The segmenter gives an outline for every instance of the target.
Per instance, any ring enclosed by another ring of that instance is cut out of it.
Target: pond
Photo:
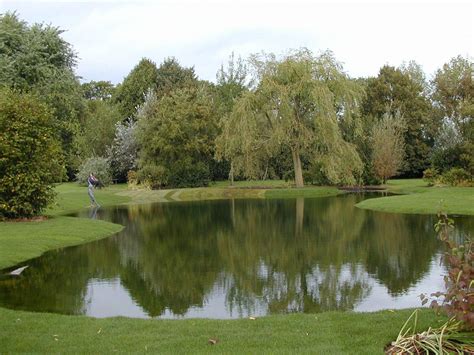
[[[357,209],[354,204],[373,195],[346,194],[334,197],[303,199],[229,200],[169,203],[127,206],[87,211],[79,216],[103,219],[124,225],[124,231],[109,238],[79,246],[52,251],[26,263],[30,266],[20,277],[0,279],[0,305],[8,308],[99,317],[114,316],[176,318],[234,318],[296,312],[321,312],[333,310],[370,311],[421,306],[418,294],[443,290],[442,245],[436,238],[433,228],[436,216],[381,213]],[[474,233],[473,217],[457,217],[455,221],[458,234]]]

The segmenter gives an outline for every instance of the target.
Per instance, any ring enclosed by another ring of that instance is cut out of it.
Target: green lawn
[[[55,201],[51,207],[44,212],[48,215],[51,216],[63,215],[67,213],[75,212],[81,209],[90,207],[90,203],[87,191],[87,187],[79,185],[75,183],[66,183],[55,186],[55,190],[57,194]],[[116,193],[122,192],[128,190],[125,184],[120,185],[115,185],[102,189],[96,189],[94,193],[97,201],[102,206],[110,206],[130,202],[130,198],[126,196],[122,196]]]
[[[40,255],[49,250],[85,243],[97,239],[109,236],[121,230],[123,226],[107,222],[95,220],[69,217],[56,217],[45,221],[29,222],[6,222],[0,223],[0,270]]]
[[[356,205],[360,208],[386,212],[401,213],[434,214],[441,210],[450,214],[474,215],[474,188],[464,187],[429,187],[420,179],[414,179],[410,180],[393,180],[389,182],[387,187],[391,192],[404,195],[391,196],[365,200]]]
[[[88,219],[81,219],[63,216],[67,214],[88,207],[89,201],[86,188],[73,183],[58,185],[55,190],[58,194],[54,205],[46,211],[48,218],[44,220],[28,222],[0,222],[0,269],[12,266],[38,256],[49,250],[80,244],[107,237],[121,230],[123,226],[103,221]],[[126,186],[115,186],[107,189],[96,190],[96,197],[101,205],[107,206],[130,202],[130,197],[116,195],[116,193],[124,190]]]
[[[222,320],[195,319],[185,320],[147,320],[120,318],[97,319],[80,316],[69,316],[13,311],[0,308],[0,343],[2,352],[12,353],[25,352],[56,353],[111,353],[115,352],[192,353],[276,353],[359,354],[382,354],[384,346],[395,339],[401,327],[410,314],[411,310],[384,311],[373,313],[331,312],[316,314],[298,314],[266,317],[254,319]],[[420,317],[419,329],[439,325],[446,319],[436,317],[432,310],[423,310]],[[209,339],[218,339],[217,345],[209,344]]]

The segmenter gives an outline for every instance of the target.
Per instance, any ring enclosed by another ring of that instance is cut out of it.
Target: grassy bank
[[[24,222],[0,222],[0,270],[39,256],[47,251],[69,246],[82,244],[109,236],[119,231],[124,227],[108,222],[90,219],[82,219],[63,216],[89,206],[89,200],[87,193],[87,188],[70,183],[56,186],[57,197],[55,203],[45,211],[47,218],[43,220]],[[96,191],[97,200],[104,206],[114,205],[129,202],[130,198],[116,194],[124,190],[125,186],[119,186]]]
[[[410,314],[411,310],[384,311],[373,313],[332,312],[317,314],[298,314],[266,317],[254,319],[222,320],[195,319],[187,320],[145,320],[121,318],[97,319],[79,316],[68,316],[12,311],[0,308],[0,343],[3,352],[16,352],[65,353],[73,351],[79,353],[148,352],[173,353],[310,353],[327,354],[381,354],[385,345],[396,338],[399,330]],[[432,310],[422,310],[419,326],[420,330],[440,323],[446,319],[436,317]],[[215,345],[209,344],[209,339],[218,339]]]
[[[105,237],[113,234],[121,230],[122,226],[102,221],[69,217],[57,217],[43,221],[21,222],[6,222],[0,223],[0,270],[40,255],[49,250],[80,244]]]
[[[393,180],[388,182],[387,186],[389,191],[395,193],[404,195],[391,196],[366,200],[355,205],[360,208],[386,212],[399,213],[426,214],[436,214],[440,209],[450,214],[474,215],[474,188],[464,187],[428,187],[427,184],[420,179],[414,179],[410,180]]]

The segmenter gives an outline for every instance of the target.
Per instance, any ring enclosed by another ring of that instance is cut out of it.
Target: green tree
[[[434,123],[429,100],[424,94],[424,90],[419,78],[419,73],[417,79],[415,69],[409,72],[386,65],[380,69],[379,75],[375,78],[369,78],[367,83],[366,96],[363,105],[363,113],[367,116],[371,116],[375,118],[380,117],[387,113],[393,116],[399,113],[405,120],[407,129],[404,134],[405,146],[405,159],[406,163],[403,171],[406,176],[421,176],[423,170],[428,166],[430,150],[433,144],[432,129],[430,128]]]
[[[398,116],[393,117],[387,114],[385,114],[383,118],[374,125],[372,129],[372,145],[373,149],[372,154],[372,161],[375,173],[382,181],[384,183],[391,177],[397,174],[403,166],[404,148],[403,134],[405,127],[403,120]]]
[[[432,82],[434,90],[433,95],[433,101],[444,123],[437,140],[436,150],[433,157],[438,160],[445,160],[446,157],[454,154],[453,159],[445,166],[439,166],[438,168],[448,168],[457,165],[469,171],[471,175],[474,175],[474,159],[472,153],[474,149],[474,94],[473,73],[474,63],[468,58],[459,57],[452,58],[450,62],[445,64],[442,69],[438,70]],[[458,138],[455,145],[452,140],[448,143],[444,138],[447,127],[454,131],[455,136]]]
[[[21,217],[30,217],[38,214],[53,200],[52,184],[62,172],[61,150],[54,131],[54,119],[49,108],[35,97],[29,94],[23,94],[3,88],[0,92],[0,172],[0,217],[14,218]]]
[[[61,37],[63,31],[50,25],[36,24],[30,26],[25,22],[20,20],[15,13],[0,14],[0,86],[8,87],[23,92],[33,92],[50,107],[54,118],[55,131],[60,139],[68,176],[72,177],[79,163],[76,155],[75,136],[78,130],[80,118],[84,110],[84,104],[80,84],[74,72],[77,57],[70,44]],[[56,178],[61,180],[61,175]]]
[[[108,101],[92,100],[87,103],[87,108],[80,131],[77,136],[77,143],[82,159],[89,158],[94,156],[105,157],[108,148],[113,142],[115,135],[115,131],[116,123],[120,121],[122,117],[117,107],[109,102]]]
[[[325,53],[316,58],[307,50],[298,50],[278,61],[274,55],[256,56],[250,59],[257,76],[254,90],[245,94],[236,102],[231,115],[224,125],[223,132],[219,140],[219,154],[235,163],[235,168],[242,171],[246,176],[255,176],[263,163],[286,146],[290,151],[292,156],[296,186],[300,187],[304,185],[302,171],[302,154],[309,156],[312,161],[319,163],[331,182],[354,183],[354,172],[360,170],[361,163],[353,145],[343,140],[338,121],[350,119],[351,106],[357,100],[357,94],[346,75],[342,72],[340,64],[336,62],[331,53]]]
[[[115,103],[117,103],[124,120],[128,118],[135,118],[137,108],[144,103],[146,93],[150,90],[157,90],[158,71],[155,63],[147,58],[142,58],[139,62],[125,78],[121,84],[117,86],[113,99]]]
[[[214,154],[214,141],[217,131],[217,123],[216,112],[211,95],[204,85],[198,87],[175,90],[159,100],[154,92],[149,94],[145,103],[139,111],[138,117],[137,138],[139,149],[139,165],[140,171],[154,172],[159,173],[162,184],[177,187],[206,185],[210,178],[209,166]]]
[[[158,98],[168,95],[175,90],[197,85],[198,81],[193,67],[187,68],[183,67],[175,58],[171,57],[164,60],[157,70],[156,93]]]
[[[220,111],[219,129],[221,131],[225,121],[233,110],[234,104],[239,97],[246,91],[248,90],[247,80],[248,74],[248,69],[241,57],[236,60],[233,52],[229,58],[226,68],[222,64],[216,76],[217,81],[216,90],[216,94],[217,101]],[[234,181],[234,170],[232,162],[222,161],[221,164],[228,173],[229,179],[232,185]]]
[[[115,86],[109,81],[92,81],[81,84],[82,88],[84,97],[88,100],[97,100],[106,101],[111,99],[115,92]]]

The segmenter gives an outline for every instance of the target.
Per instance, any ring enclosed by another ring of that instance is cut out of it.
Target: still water
[[[442,290],[445,270],[441,261],[442,247],[433,230],[436,216],[392,214],[374,212],[357,209],[354,204],[373,195],[348,194],[335,197],[305,199],[263,200],[233,200],[169,203],[120,207],[85,212],[79,217],[103,219],[126,226],[121,233],[100,241],[50,252],[27,263],[30,267],[18,278],[0,278],[0,305],[8,308],[68,314],[82,314],[98,317],[115,316],[177,318],[205,317],[210,318],[232,318],[294,312],[320,312],[332,310],[369,311],[420,306],[419,294]],[[455,218],[458,234],[474,233],[473,217]]]

